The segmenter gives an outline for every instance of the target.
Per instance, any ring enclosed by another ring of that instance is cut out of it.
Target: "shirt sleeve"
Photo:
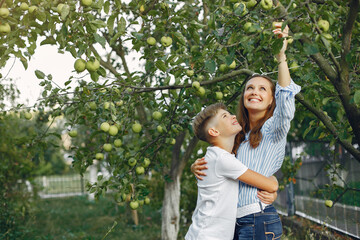
[[[248,170],[248,167],[247,167],[237,159],[236,159],[235,155],[233,155],[229,153],[219,154],[219,158],[216,162],[215,169],[216,174],[220,176],[222,176],[236,180],[239,177]]]
[[[290,128],[290,121],[294,118],[295,108],[295,95],[300,92],[301,88],[298,84],[295,84],[292,79],[290,85],[283,87],[278,84],[276,86],[275,94],[276,106],[274,110],[273,116],[265,123],[265,130],[272,135],[273,142],[278,142],[285,137],[286,137],[288,132]]]

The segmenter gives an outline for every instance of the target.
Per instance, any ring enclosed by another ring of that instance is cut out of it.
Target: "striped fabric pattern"
[[[291,81],[290,85],[286,87],[282,87],[277,84],[275,92],[276,106],[273,116],[266,121],[261,129],[262,133],[262,140],[257,148],[254,149],[250,147],[248,140],[250,131],[245,135],[245,141],[240,145],[237,154],[237,158],[246,166],[250,169],[262,174],[266,176],[270,176],[280,169],[284,158],[286,141],[287,134],[290,128],[290,121],[293,119],[295,111],[295,95],[302,90],[300,86]],[[246,207],[246,205],[255,203],[260,201],[257,197],[257,188],[248,185],[244,183],[240,182],[239,187],[238,208]]]

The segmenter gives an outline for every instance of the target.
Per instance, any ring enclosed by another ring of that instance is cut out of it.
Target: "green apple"
[[[96,110],[97,109],[97,105],[96,102],[93,101],[89,103],[89,106],[91,110]]]
[[[238,2],[234,4],[233,8],[236,9],[242,6],[243,10],[241,14],[241,16],[244,16],[247,12],[247,8],[245,3],[241,2]]]
[[[236,64],[235,59],[229,66],[230,69],[235,69],[236,68]]]
[[[156,43],[156,39],[154,37],[151,37],[147,38],[147,43],[150,45],[155,45]]]
[[[221,92],[216,92],[215,95],[216,93],[216,98],[217,100],[221,100],[223,97],[223,93]]]
[[[108,131],[111,136],[113,136],[117,135],[118,131],[118,130],[117,126],[113,125],[111,127],[110,125],[109,131]]]
[[[32,114],[29,112],[25,112],[24,115],[25,119],[30,120],[32,118]]]
[[[333,40],[333,38],[331,34],[327,33],[322,33],[322,35],[326,40],[331,41]]]
[[[175,138],[171,138],[170,143],[172,145],[174,145],[176,143],[176,139]]]
[[[155,113],[154,111],[152,115],[153,119],[158,120],[160,120],[162,117],[162,113],[158,111],[155,111]]]
[[[205,96],[206,90],[205,92],[205,88],[201,87],[200,86],[198,90],[197,88],[197,94],[201,97]]]
[[[292,44],[294,40],[292,37],[289,37],[287,38],[288,44]]]
[[[206,78],[202,75],[198,75],[197,78],[198,81],[202,81]]]
[[[92,4],[92,0],[81,0],[82,5],[86,6],[90,6]]]
[[[150,204],[150,198],[149,197],[145,197],[144,202],[146,205]]]
[[[247,7],[247,8],[251,8],[255,6],[257,3],[257,1],[255,0],[249,0],[245,2],[245,3]]]
[[[261,0],[260,4],[261,6],[264,10],[268,10],[272,8],[273,6],[273,0]]]
[[[69,136],[72,137],[76,137],[78,133],[77,134],[77,130],[74,129],[74,130],[69,131]]]
[[[251,29],[252,23],[250,22],[246,22],[243,27],[245,32],[249,33],[250,31],[250,27]]]
[[[95,71],[100,67],[100,63],[96,58],[95,60],[91,61],[93,60],[89,60],[86,64],[86,69],[91,72],[94,71]]]
[[[164,132],[163,131],[163,127],[160,125],[158,126],[157,127],[157,131],[160,133]]]
[[[37,11],[38,7],[37,9],[37,6],[30,6],[29,9],[29,13],[35,13],[33,12]]]
[[[11,27],[10,26],[8,23],[3,23],[5,24],[0,24],[0,33],[9,33],[11,31]]]
[[[5,18],[7,18],[9,16],[10,12],[7,8],[1,7],[0,10],[0,17]]]
[[[188,77],[192,77],[194,75],[194,71],[189,69],[187,71],[186,69],[186,74]]]
[[[137,166],[135,170],[137,175],[141,175],[144,174],[145,170],[144,167],[140,166],[138,166],[138,168]]]
[[[96,153],[95,158],[98,160],[103,160],[104,158],[104,154],[102,153]]]
[[[192,84],[192,87],[196,89],[199,89],[200,87],[200,83],[198,81],[194,81]]]
[[[120,139],[115,139],[114,142],[114,146],[117,147],[121,147],[122,145],[122,140]]]
[[[172,43],[172,38],[168,36],[163,36],[161,39],[161,44],[165,47],[167,47],[171,45]]]
[[[132,126],[132,128],[133,132],[138,133],[142,130],[142,127],[140,123],[134,123]]]
[[[119,100],[121,101],[117,101],[116,104],[115,102],[116,106],[122,106],[123,104],[123,100]]]
[[[144,160],[142,164],[143,167],[145,168],[149,166],[151,162],[149,158],[144,158]]]
[[[77,59],[74,64],[74,66],[75,70],[79,73],[84,71],[86,67],[86,61],[82,59]]]
[[[326,20],[321,19],[321,21],[320,19],[317,23],[321,31],[326,32],[329,30],[330,25],[328,21]]]
[[[326,200],[325,203],[326,207],[327,207],[331,208],[333,205],[333,201],[331,200]]]
[[[299,67],[299,66],[297,62],[295,61],[293,61],[290,65],[290,69],[294,70],[295,72]]]
[[[129,205],[131,209],[136,210],[139,206],[139,202],[137,201],[131,201]]]
[[[219,68],[220,72],[225,72],[227,69],[228,68],[226,64],[220,64]]]
[[[25,11],[29,9],[29,7],[27,3],[24,2],[20,4],[20,9],[24,11]]]
[[[128,165],[132,167],[136,165],[137,161],[135,158],[130,158],[128,161]]]
[[[104,151],[109,152],[112,150],[112,145],[109,143],[105,143],[103,146]]]
[[[61,13],[62,9],[65,5],[66,4],[61,3],[57,5],[57,12],[60,13]]]
[[[110,102],[104,102],[104,109],[107,110],[110,108]]]
[[[139,10],[142,14],[145,10],[145,9],[144,5],[141,5],[139,8]]]
[[[109,123],[105,122],[104,122],[100,125],[100,129],[105,132],[108,132],[110,128],[110,127]]]
[[[138,201],[140,206],[143,206],[144,204],[144,200],[140,200]]]

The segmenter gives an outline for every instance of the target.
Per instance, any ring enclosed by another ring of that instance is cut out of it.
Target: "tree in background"
[[[107,189],[115,189],[119,192],[118,196],[131,196],[131,207],[136,208],[148,195],[144,174],[154,170],[164,176],[164,196],[162,208],[162,239],[175,239],[179,230],[180,179],[184,168],[189,159],[194,159],[203,152],[206,146],[197,144],[190,127],[191,119],[204,106],[221,100],[229,104],[230,109],[234,109],[245,78],[255,72],[265,73],[276,79],[277,64],[272,56],[281,48],[282,40],[273,37],[271,30],[273,22],[284,20],[291,30],[287,55],[293,78],[304,88],[296,97],[298,101],[297,122],[308,126],[302,137],[315,128],[314,137],[339,143],[359,161],[360,124],[359,61],[359,43],[358,0],[340,1],[249,0],[241,2],[236,0],[218,1],[211,0],[197,1],[185,1],[135,0],[124,2],[117,0],[61,0],[55,1],[45,0],[19,1],[1,0],[1,7],[6,9],[1,16],[0,61],[2,65],[12,56],[19,58],[26,69],[28,61],[38,45],[52,44],[57,46],[60,52],[70,52],[74,58],[74,74],[63,87],[53,84],[51,74],[45,74],[47,66],[41,66],[35,73],[44,89],[42,94],[45,99],[35,106],[49,109],[52,118],[64,115],[68,121],[66,127],[73,135],[73,166],[82,173],[97,159],[112,173],[110,179],[93,184],[90,189],[100,194]],[[71,83],[77,85],[73,90],[69,87]],[[293,131],[300,131],[295,125]]]

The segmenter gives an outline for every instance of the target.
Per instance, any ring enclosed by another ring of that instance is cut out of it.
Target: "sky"
[[[12,58],[8,60],[7,65],[2,69],[0,71],[3,77],[12,78],[16,84],[20,92],[20,96],[17,102],[24,104],[28,107],[33,106],[41,96],[42,87],[39,86],[40,81],[35,75],[35,70],[39,70],[46,74],[52,74],[54,83],[55,82],[63,88],[65,82],[69,79],[72,71],[74,70],[73,65],[75,60],[70,53],[66,53],[62,54],[57,52],[56,46],[46,45],[38,47],[28,64],[28,68],[26,71],[19,59]]]

